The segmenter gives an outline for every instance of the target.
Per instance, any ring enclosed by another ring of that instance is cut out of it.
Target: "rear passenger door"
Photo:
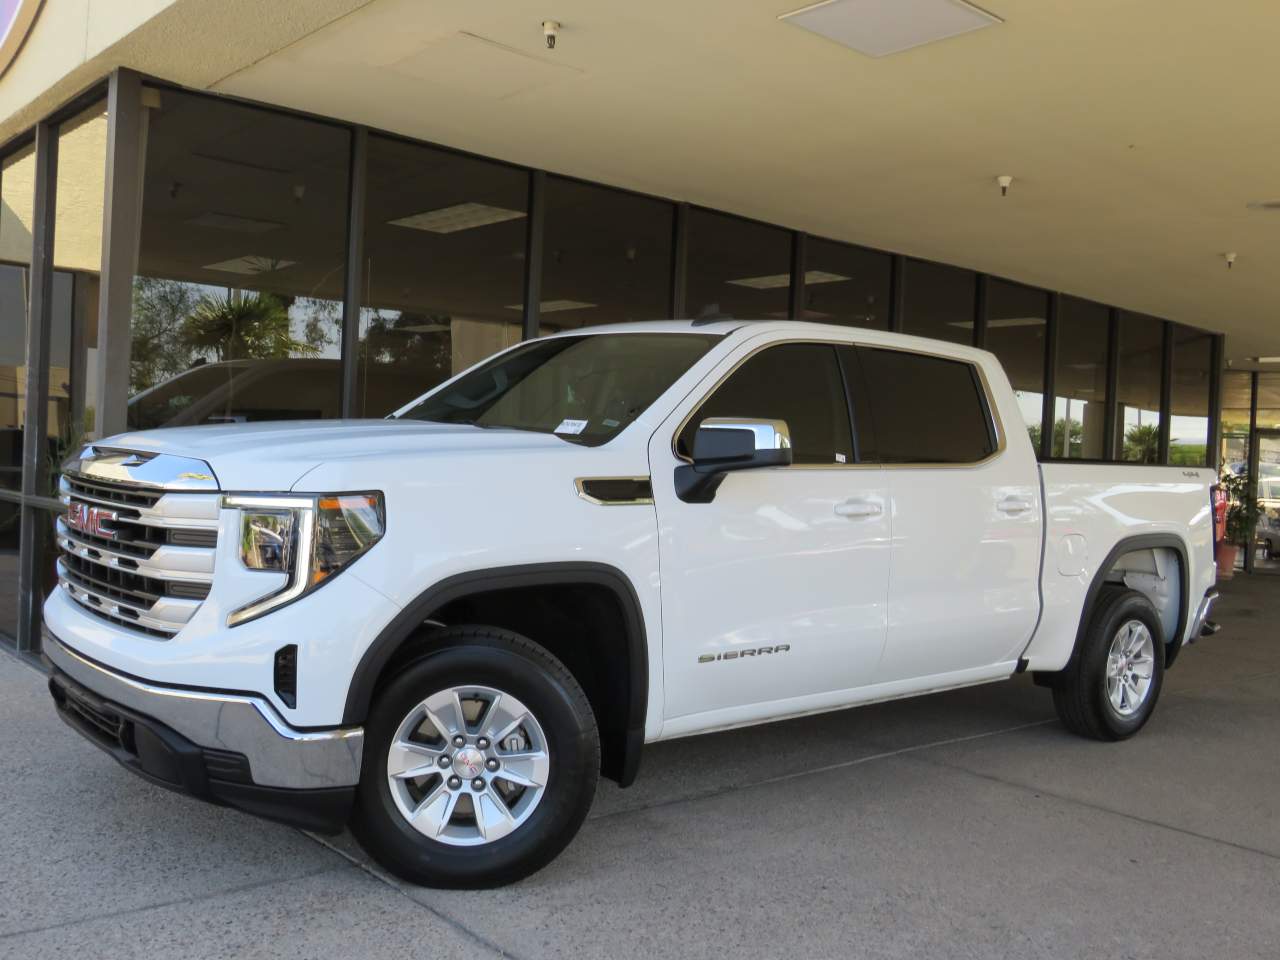
[[[856,353],[874,424],[874,456],[886,467],[892,507],[892,539],[886,648],[876,678],[881,683],[944,675],[1015,661],[1031,635],[1038,617],[1041,521],[1039,471],[1029,442],[1007,443],[988,384],[976,363],[910,351],[862,346]]]

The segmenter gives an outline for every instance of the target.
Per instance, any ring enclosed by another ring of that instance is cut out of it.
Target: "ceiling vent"
[[[962,0],[825,0],[818,3],[781,15],[779,19],[805,29],[871,57],[882,57],[935,41],[956,36],[1003,22],[1000,18]]]

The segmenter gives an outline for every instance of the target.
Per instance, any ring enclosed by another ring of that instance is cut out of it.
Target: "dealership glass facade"
[[[120,70],[105,85],[5,147],[0,169],[0,419],[0,630],[30,650],[38,644],[38,604],[21,602],[19,573],[41,594],[50,582],[57,462],[82,439],[130,427],[347,416],[380,417],[495,351],[538,333],[671,316],[803,319],[925,336],[991,349],[1009,371],[1026,429],[1045,459],[1217,464],[1221,336],[961,268],[860,247],[717,211],[594,184],[318,118],[153,84]],[[52,258],[38,256],[43,228],[52,239]],[[38,359],[47,376],[27,378],[28,365]],[[43,444],[23,444],[32,428],[41,430]]]

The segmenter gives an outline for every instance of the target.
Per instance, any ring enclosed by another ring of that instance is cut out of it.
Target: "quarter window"
[[[875,424],[878,459],[888,463],[968,463],[980,461],[995,452],[995,441],[979,379],[973,366],[965,362],[895,350],[858,348],[859,361]]]
[[[834,464],[854,461],[848,407],[835,347],[829,344],[793,343],[769,347],[749,358],[706,400],[682,431],[678,448],[687,455],[692,448],[692,437],[699,424],[709,418],[729,417],[784,420],[790,429],[794,464]]]

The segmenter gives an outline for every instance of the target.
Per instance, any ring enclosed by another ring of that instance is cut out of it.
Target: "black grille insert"
[[[72,494],[78,494],[87,499],[116,504],[150,508],[161,498],[163,492],[139,488],[125,487],[115,484],[102,483],[78,476],[64,475]]]

